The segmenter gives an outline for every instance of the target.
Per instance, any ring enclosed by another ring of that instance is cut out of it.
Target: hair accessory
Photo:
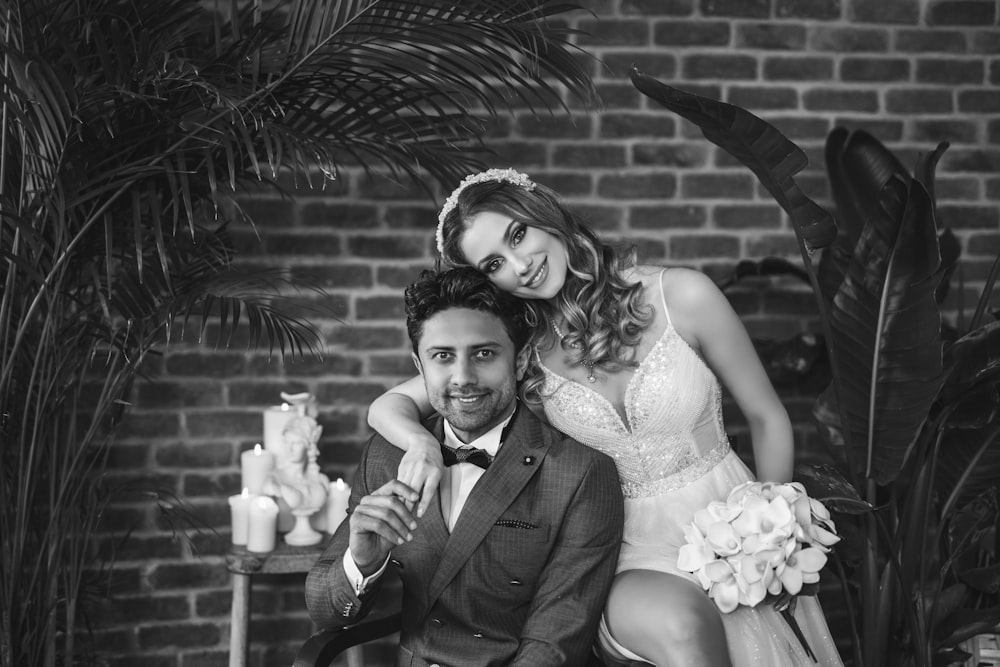
[[[535,187],[535,183],[526,175],[511,168],[505,169],[493,169],[466,176],[446,200],[439,214],[436,236],[437,251],[443,256],[444,252],[443,226],[445,218],[457,206],[458,198],[462,191],[470,185],[492,181],[513,184],[521,187],[528,191],[532,191]]]

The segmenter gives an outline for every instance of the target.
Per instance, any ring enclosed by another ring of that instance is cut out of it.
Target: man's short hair
[[[442,271],[424,270],[417,279],[406,288],[404,295],[407,329],[414,353],[418,353],[419,342],[423,332],[424,323],[438,313],[453,308],[465,308],[495,315],[501,322],[514,345],[515,351],[520,351],[530,338],[532,327],[529,322],[529,309],[523,300],[499,289],[481,272],[470,267],[457,267]]]

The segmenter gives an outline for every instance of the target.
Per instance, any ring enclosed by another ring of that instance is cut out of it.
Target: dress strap
[[[661,290],[661,302],[665,316],[666,316],[667,324],[672,327],[672,323],[666,303],[664,290],[662,280],[663,276],[667,270],[667,268],[663,268],[660,273],[658,277],[659,283]]]

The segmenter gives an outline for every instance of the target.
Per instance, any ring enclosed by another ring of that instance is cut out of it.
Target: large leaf
[[[834,298],[830,313],[831,345],[840,366],[833,385],[819,400],[832,408],[815,410],[818,419],[824,419],[826,415],[839,415],[841,422],[827,425],[841,430],[858,473],[885,485],[896,478],[920,432],[943,378],[942,345],[939,311],[934,297],[940,264],[933,214],[927,192],[917,181],[904,181],[893,177],[879,195],[880,206],[867,219],[843,281]]]
[[[805,153],[770,124],[742,108],[671,87],[633,68],[631,75],[632,82],[639,91],[670,110],[696,124],[707,138],[747,166],[790,217],[805,248],[804,258],[808,263],[816,251],[826,247],[835,239],[837,231],[832,216],[803,193],[792,178],[809,163]]]

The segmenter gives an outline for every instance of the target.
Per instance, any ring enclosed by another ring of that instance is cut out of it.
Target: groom
[[[435,435],[455,452],[443,451],[447,465],[439,498],[419,521],[409,511],[418,494],[395,478],[402,452],[376,434],[365,447],[352,490],[348,520],[341,523],[328,548],[307,576],[306,599],[311,616],[321,628],[356,624],[373,605],[386,569],[395,568],[403,585],[402,622],[397,666],[585,665],[615,570],[622,533],[623,500],[613,460],[550,428],[516,400],[516,389],[528,366],[530,329],[522,301],[500,290],[475,269],[454,269],[441,273],[425,272],[405,292],[407,324],[416,364],[437,414],[427,424]]]

